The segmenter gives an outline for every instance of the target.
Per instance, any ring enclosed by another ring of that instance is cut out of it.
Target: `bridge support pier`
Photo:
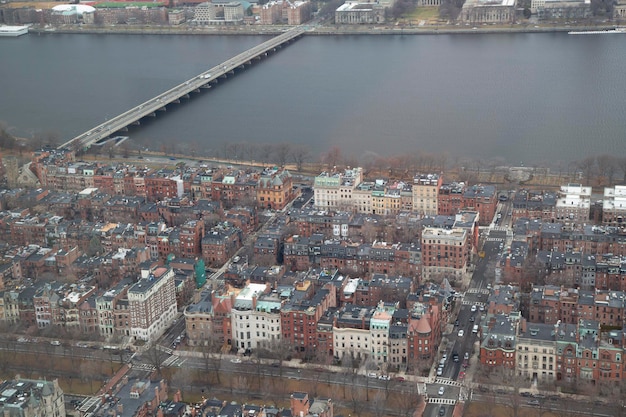
[[[152,117],[156,117],[156,113],[154,112],[151,113],[146,116]]]
[[[166,107],[162,107],[157,110],[159,111],[166,111]]]
[[[133,121],[132,125],[140,125],[140,121],[138,120],[134,122]]]

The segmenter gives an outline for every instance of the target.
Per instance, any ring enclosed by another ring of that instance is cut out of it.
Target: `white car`
[[[443,368],[441,367],[440,366],[437,370],[437,376],[442,376],[443,372]]]
[[[238,364],[242,362],[240,358],[234,358],[230,360],[231,363],[235,363]]]
[[[458,337],[463,337],[464,335],[464,330],[462,329],[461,328],[458,332]]]
[[[438,393],[439,396],[443,396],[445,392],[445,388],[443,386],[439,388]]]
[[[49,343],[54,346],[59,346],[61,345],[60,341],[56,340],[54,340]]]
[[[378,376],[375,372],[371,372],[367,374],[368,379],[369,378],[373,378],[374,379],[378,378]]]
[[[471,312],[475,312],[477,311],[477,307],[476,305],[472,305],[471,308]]]
[[[392,378],[388,375],[380,375],[378,378],[379,380],[388,381]]]

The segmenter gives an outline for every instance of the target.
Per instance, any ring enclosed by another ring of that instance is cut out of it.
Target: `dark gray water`
[[[269,59],[148,124],[131,131],[131,139],[155,148],[164,143],[190,143],[201,149],[222,149],[225,142],[275,143],[288,142],[309,144],[315,155],[336,145],[355,157],[371,152],[387,156],[417,150],[434,153],[447,153],[450,158],[469,157],[486,160],[501,159],[512,164],[562,163],[604,153],[626,157],[626,35],[571,36],[560,34],[305,37]],[[0,39],[0,119],[10,125],[13,133],[28,137],[37,132],[57,132],[66,140],[192,76],[211,67],[266,39],[259,37],[96,35],[28,35],[15,39]]]

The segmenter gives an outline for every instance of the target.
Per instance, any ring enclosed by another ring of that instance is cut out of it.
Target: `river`
[[[445,153],[450,159],[469,158],[530,165],[539,164],[560,165],[592,155],[607,154],[626,157],[626,36],[614,35],[569,36],[565,33],[515,33],[507,34],[457,34],[406,36],[307,36],[269,58],[182,105],[169,107],[166,114],[130,131],[131,140],[146,147],[176,150],[183,144],[208,153],[223,151],[225,143],[307,143],[314,157],[335,145],[356,158],[374,154],[389,156],[408,152]],[[31,34],[17,38],[0,38],[0,120],[7,124],[13,134],[29,137],[37,133],[54,132],[64,141],[139,103],[267,39],[260,36],[111,35]]]

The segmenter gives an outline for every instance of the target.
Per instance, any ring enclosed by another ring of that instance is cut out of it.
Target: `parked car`
[[[436,375],[438,376],[442,376],[443,372],[443,367],[439,367],[437,370]]]
[[[368,379],[369,378],[373,378],[374,379],[378,378],[378,376],[375,372],[371,372],[367,374]]]
[[[538,406],[540,405],[540,401],[535,399],[533,400],[531,400],[526,403],[529,404],[527,405]]]
[[[464,335],[464,329],[460,329],[458,332],[458,337],[463,337]]]
[[[61,345],[60,341],[56,340],[54,340],[49,343],[54,346],[59,346]]]
[[[388,375],[380,375],[378,378],[379,380],[388,381],[392,378]]]
[[[470,353],[466,352],[464,354],[464,360],[469,360],[469,354]]]
[[[237,364],[242,363],[242,360],[239,358],[234,358],[230,360],[231,363],[235,363]]]

